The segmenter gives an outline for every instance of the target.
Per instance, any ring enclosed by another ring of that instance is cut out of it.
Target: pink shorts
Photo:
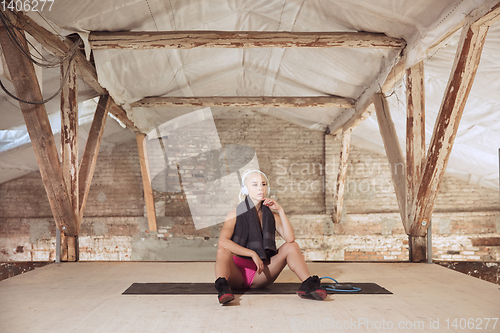
[[[240,270],[242,274],[244,281],[244,287],[248,289],[251,285],[255,276],[257,268],[253,260],[249,259],[242,258],[237,256],[233,256],[233,260],[236,265]]]

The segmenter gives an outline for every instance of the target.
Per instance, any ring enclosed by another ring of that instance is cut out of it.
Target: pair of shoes
[[[215,287],[218,292],[218,299],[220,304],[225,304],[231,301],[235,298],[229,286],[229,284],[225,277],[219,277],[215,282]]]
[[[303,281],[297,292],[297,295],[302,298],[309,299],[319,300],[323,300],[327,297],[327,293],[325,289],[321,287],[321,281],[317,275],[311,276]]]

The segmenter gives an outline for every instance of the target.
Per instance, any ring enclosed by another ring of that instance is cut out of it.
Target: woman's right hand
[[[256,272],[259,274],[263,271],[264,267],[264,263],[263,262],[259,256],[255,251],[252,256],[252,260],[253,260],[257,268]]]

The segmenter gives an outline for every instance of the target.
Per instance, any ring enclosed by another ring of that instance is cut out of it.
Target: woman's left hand
[[[282,208],[280,204],[275,200],[270,198],[264,198],[263,202],[262,204],[269,207],[269,208],[273,210],[278,211]]]

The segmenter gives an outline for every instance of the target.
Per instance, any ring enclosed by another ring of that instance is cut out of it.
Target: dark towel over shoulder
[[[277,252],[275,241],[275,219],[273,213],[269,207],[261,205],[262,213],[262,232],[256,209],[252,201],[247,197],[237,206],[236,213],[237,213],[236,222],[233,235],[231,240],[242,246],[255,251],[263,261],[268,259],[275,255]]]

